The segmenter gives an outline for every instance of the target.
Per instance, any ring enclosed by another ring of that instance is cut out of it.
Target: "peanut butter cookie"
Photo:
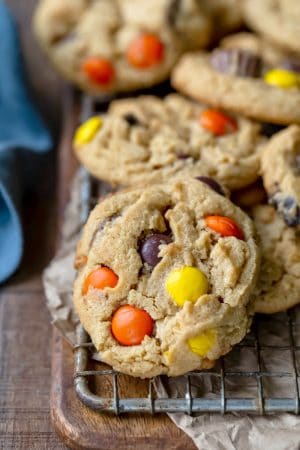
[[[167,79],[171,70],[181,53],[189,49],[201,48],[210,40],[211,21],[197,0],[51,0],[41,0],[37,9],[34,20],[35,32],[42,46],[55,66],[64,77],[86,91],[96,94],[101,94],[135,90],[152,86]]]
[[[175,94],[171,94],[164,99],[148,96],[115,101],[111,103],[107,114],[101,117],[94,117],[80,127],[75,136],[74,147],[77,158],[94,176],[113,184],[129,186],[167,182],[173,177],[189,177],[206,176],[213,177],[230,189],[234,189],[249,185],[259,177],[260,149],[267,139],[261,134],[261,125],[242,117],[212,110]]]
[[[227,352],[245,336],[251,322],[251,307],[249,300],[255,284],[259,265],[259,256],[253,224],[249,217],[227,199],[199,180],[189,179],[146,188],[117,193],[103,200],[91,213],[78,246],[76,261],[78,272],[74,287],[74,305],[81,321],[91,338],[102,360],[121,372],[145,378],[161,374],[176,376],[192,370],[211,367],[218,358]]]

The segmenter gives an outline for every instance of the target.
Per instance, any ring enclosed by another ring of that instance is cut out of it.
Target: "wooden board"
[[[56,209],[55,195],[56,185],[54,175],[55,151],[39,158],[39,166],[34,178],[35,185],[31,192],[27,192],[22,204],[22,221],[24,229],[24,253],[21,265],[15,274],[6,282],[0,286],[0,437],[0,450],[67,450],[66,446],[60,442],[51,425],[49,405],[50,384],[51,336],[52,331],[41,280],[41,273],[53,256],[56,230]],[[31,30],[32,13],[38,0],[6,0],[19,26],[25,70],[32,97],[41,109],[48,126],[55,135],[59,133],[60,117],[60,83],[39,49]],[[5,35],[0,38],[5,41]]]
[[[149,414],[122,415],[118,417],[93,411],[82,404],[75,392],[73,385],[73,353],[71,348],[63,339],[55,329],[53,335],[51,399],[51,417],[55,430],[66,445],[74,449],[127,450],[132,449],[155,450],[159,449],[178,450],[192,450],[196,448],[190,438],[173,424],[167,416],[162,414],[153,416]],[[59,160],[60,185],[59,192],[59,210],[61,216],[68,197],[68,191],[72,175],[77,166],[71,153],[71,141],[74,129],[78,121],[78,101],[67,90],[65,94],[64,109],[64,131],[61,141]],[[142,392],[146,390],[147,382],[123,376],[120,389],[124,394],[135,391],[140,396]],[[102,384],[93,385],[94,392],[100,393],[108,380],[103,379]]]

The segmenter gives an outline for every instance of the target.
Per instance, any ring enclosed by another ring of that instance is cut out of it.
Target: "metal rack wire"
[[[147,412],[152,414],[162,412],[184,412],[190,414],[201,412],[213,412],[223,414],[231,412],[253,413],[263,415],[268,413],[283,412],[300,413],[300,306],[289,311],[271,316],[256,315],[251,331],[244,340],[227,355],[220,360],[214,370],[208,371],[191,372],[185,375],[185,389],[179,397],[157,398],[154,387],[155,380],[143,381],[147,386],[147,395],[138,396],[138,389],[134,390],[132,396],[120,394],[120,382],[122,375],[107,367],[93,367],[92,358],[93,345],[84,329],[80,328],[78,334],[78,344],[74,347],[75,363],[74,383],[77,394],[83,403],[92,409],[116,414],[138,412]],[[82,221],[85,222],[90,210],[108,188],[105,184],[94,182],[83,169],[82,202]],[[98,110],[93,98],[83,97],[81,120],[84,120]],[[105,380],[105,395],[99,395],[93,387]],[[213,393],[211,389],[205,391],[208,378],[215,379]],[[127,377],[134,386],[136,379]],[[246,359],[247,370],[244,368]]]

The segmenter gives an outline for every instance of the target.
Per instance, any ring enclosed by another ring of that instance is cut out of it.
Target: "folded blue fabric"
[[[0,0],[0,99],[0,283],[10,276],[16,269],[22,257],[23,243],[23,238],[18,209],[21,194],[24,189],[22,182],[22,165],[20,161],[23,153],[19,151],[24,149],[30,152],[41,153],[49,151],[52,145],[50,135],[41,120],[36,110],[32,104],[25,85],[20,48],[16,27],[12,17],[6,5]]]

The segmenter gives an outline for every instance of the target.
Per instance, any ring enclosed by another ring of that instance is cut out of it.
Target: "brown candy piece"
[[[161,259],[158,255],[159,255],[160,246],[169,244],[171,241],[171,237],[167,235],[160,233],[156,233],[148,236],[142,243],[140,248],[140,252],[143,262],[147,263],[151,268],[155,267],[159,263]]]
[[[181,152],[180,151],[177,155],[177,158],[181,160],[183,160],[187,159],[191,157],[192,156],[187,153]]]
[[[260,77],[262,73],[262,68],[263,64],[261,58],[257,55],[248,51],[243,50],[239,49],[216,49],[211,56],[211,64],[214,69],[221,72],[242,77],[254,77],[252,78]]]

